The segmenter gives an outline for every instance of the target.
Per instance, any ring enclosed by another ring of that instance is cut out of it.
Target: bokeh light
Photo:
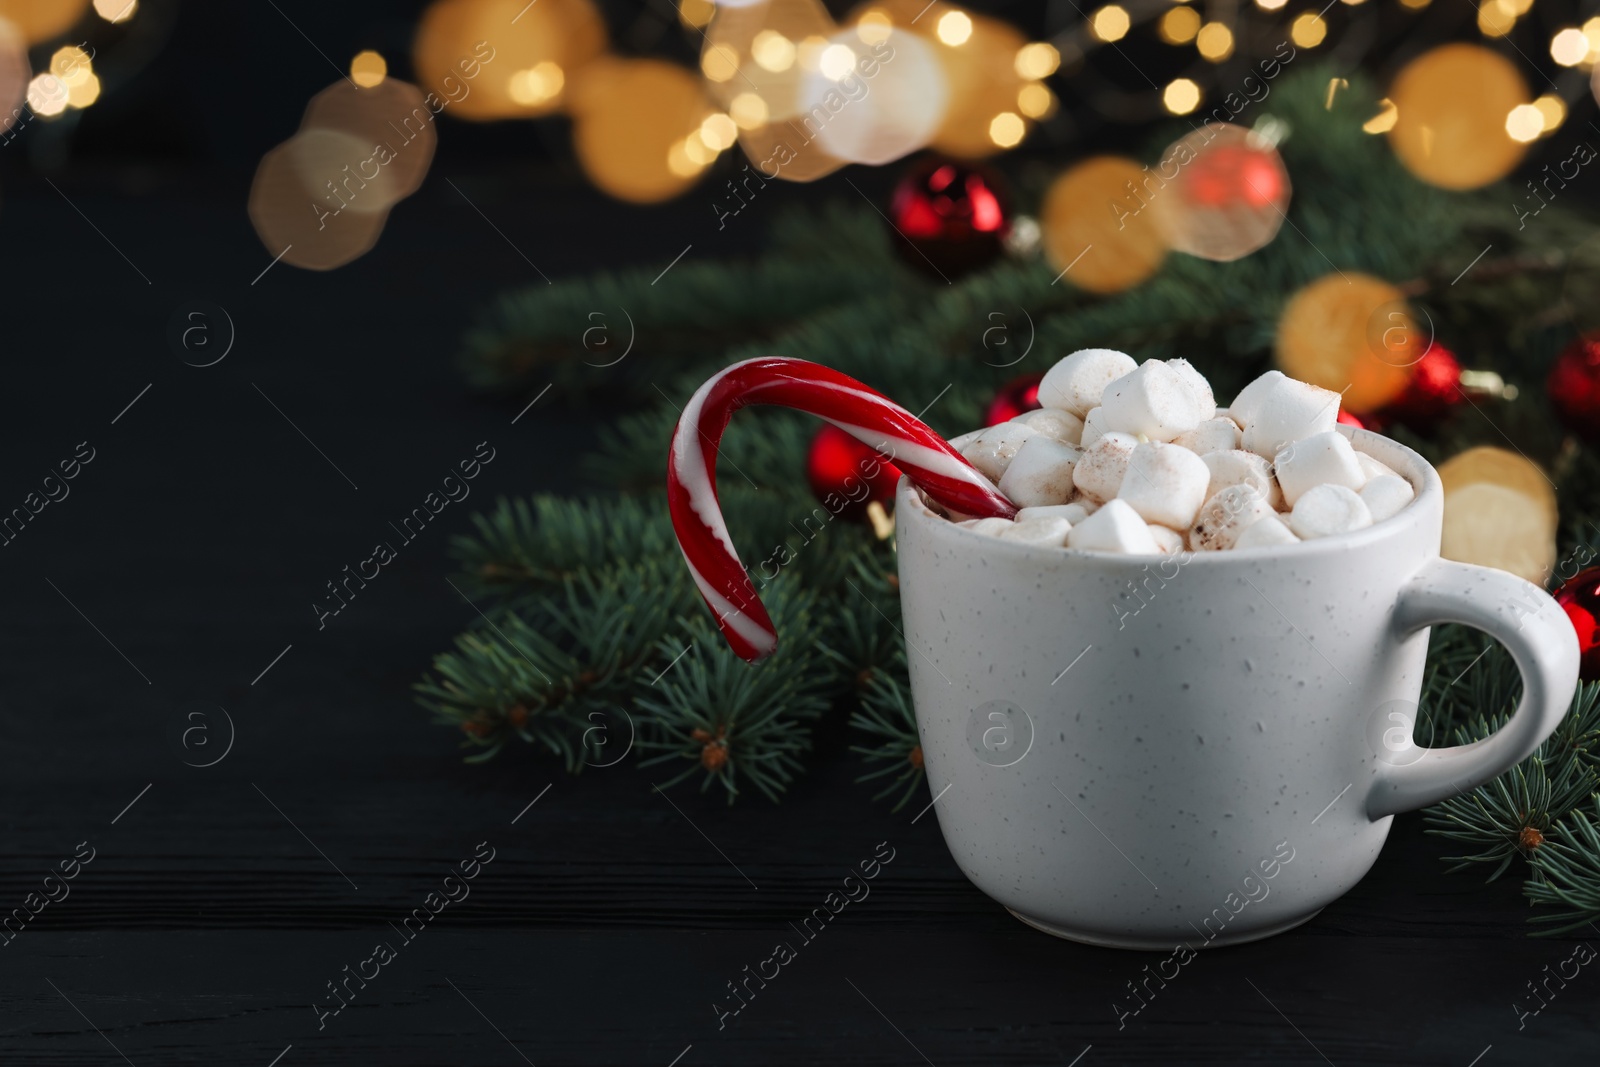
[[[1552,39],[1550,46],[1550,55],[1560,65],[1570,67],[1580,65],[1591,53],[1591,43],[1583,30],[1574,27],[1561,30]]]
[[[1162,40],[1169,44],[1178,45],[1185,44],[1195,39],[1202,23],[1201,16],[1191,8],[1179,5],[1172,8],[1165,13],[1158,22],[1158,33]]]
[[[364,88],[372,88],[382,83],[387,74],[387,64],[380,53],[370,50],[365,50],[353,56],[350,66],[350,78],[358,86]]]
[[[354,137],[365,149],[350,161],[358,174],[381,169],[392,186],[388,205],[416,191],[424,181],[437,147],[436,123],[420,88],[397,78],[387,78],[370,88],[358,88],[341,79],[314,96],[308,104],[301,122],[301,131],[328,130]],[[375,190],[365,198],[368,203],[377,195]]]
[[[18,30],[6,20],[0,18],[0,132],[7,130],[21,117],[20,106],[26,98],[32,74],[27,52],[26,42]]]
[[[1196,39],[1196,47],[1202,56],[1212,62],[1219,63],[1225,60],[1232,54],[1234,47],[1233,33],[1228,26],[1220,22],[1213,22],[1205,25],[1199,30]]]
[[[453,117],[483,121],[550,114],[565,106],[565,92],[579,71],[605,53],[608,42],[605,24],[592,0],[540,0],[532,5],[523,0],[436,0],[424,11],[413,42],[413,64],[420,87],[442,101]],[[550,95],[538,89],[552,85],[551,67],[560,72],[560,88]],[[544,71],[532,81],[527,71]]]
[[[1169,83],[1163,91],[1162,97],[1163,105],[1169,112],[1179,115],[1188,114],[1195,110],[1201,99],[1200,87],[1193,80],[1186,78],[1178,78]]]
[[[895,27],[880,47],[892,51],[892,61],[880,61],[874,56],[863,57],[862,63],[876,72],[868,81],[865,70],[853,70],[844,84],[821,73],[807,75],[801,82],[799,114],[815,118],[817,141],[829,155],[851,162],[880,166],[929,144],[944,118],[949,97],[944,71],[930,44],[916,34]],[[842,30],[832,38],[829,47],[860,40],[852,30]]]
[[[1017,93],[1017,107],[1022,115],[1035,119],[1044,118],[1053,112],[1056,104],[1055,95],[1048,87],[1037,82],[1024,85]]]
[[[699,163],[705,152],[716,153],[701,137],[702,126],[715,110],[696,76],[687,69],[661,60],[608,58],[589,65],[569,93],[569,107],[574,117],[573,138],[577,157],[587,176],[603,191],[619,199],[643,203],[662,201],[683,192],[700,172],[686,168],[684,159]]]
[[[0,19],[9,20],[29,45],[39,44],[60,36],[70,30],[89,8],[89,0],[0,0]]]
[[[1312,48],[1322,43],[1327,34],[1327,24],[1317,12],[1309,11],[1296,16],[1290,27],[1290,36],[1294,44],[1306,48]]]
[[[1041,207],[1040,223],[1046,257],[1065,281],[1095,294],[1123,291],[1147,279],[1158,270],[1166,254],[1166,246],[1152,211],[1143,210],[1128,190],[1141,187],[1146,175],[1140,164],[1122,157],[1097,156],[1078,163],[1059,176],[1048,189]]]
[[[362,144],[351,137],[324,131],[313,136],[322,143],[307,146],[299,134],[268,152],[259,165],[251,187],[248,208],[250,218],[268,255],[304,269],[330,270],[354,260],[373,247],[382,233],[388,214],[386,207],[375,211],[336,210],[341,202],[318,179],[331,180],[334,174],[316,171],[349,152],[362,153]],[[342,136],[346,142],[341,152],[338,140]],[[361,197],[356,190],[352,203]]]
[[[1548,135],[1558,129],[1565,120],[1567,113],[1566,103],[1559,97],[1553,94],[1544,94],[1535,100],[1532,105],[1540,112],[1543,122],[1542,135]]]
[[[112,23],[119,23],[124,22],[136,15],[138,8],[138,0],[93,0],[93,8],[102,19]]]
[[[710,23],[717,10],[714,0],[680,0],[678,7],[678,16],[683,25],[690,28],[699,29],[704,27]]]
[[[1093,34],[1102,41],[1111,42],[1118,41],[1128,33],[1131,25],[1130,17],[1127,11],[1118,5],[1112,4],[1103,7],[1094,12],[1090,19],[1090,24]]]
[[[994,144],[1001,148],[1010,148],[1020,143],[1024,137],[1027,129],[1026,124],[1020,116],[1012,112],[1002,112],[990,122],[989,135]]]
[[[1544,128],[1544,117],[1540,110],[1532,104],[1522,104],[1511,109],[1505,120],[1505,130],[1512,139],[1520,143],[1528,143],[1539,137]]]
[[[1486,0],[1477,9],[1477,24],[1481,33],[1490,38],[1506,36],[1514,28],[1518,13],[1508,0]]]
[[[47,118],[58,116],[65,111],[68,105],[68,88],[56,75],[46,72],[35,76],[27,85],[25,97],[28,107],[34,114]]]
[[[1514,108],[1530,103],[1529,87],[1514,63],[1480,44],[1455,43],[1436,47],[1409,62],[1396,77],[1389,94],[1398,110],[1398,118],[1388,135],[1398,158],[1415,176],[1443,188],[1461,190],[1481,187],[1506,176],[1524,156],[1524,146],[1507,133],[1508,116]]]
[[[1054,74],[1060,67],[1060,53],[1054,46],[1046,42],[1031,42],[1018,49],[1013,68],[1018,77],[1029,80],[1039,80]]]
[[[940,17],[936,24],[936,35],[942,44],[956,48],[966,43],[972,35],[973,24],[971,17],[963,11],[949,11]]]
[[[1398,108],[1391,99],[1384,98],[1379,101],[1379,112],[1363,124],[1363,130],[1370,134],[1386,133],[1393,128],[1398,118]]]

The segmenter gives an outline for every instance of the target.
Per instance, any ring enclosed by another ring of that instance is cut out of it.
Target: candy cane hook
[[[970,516],[1014,518],[1017,509],[937,433],[899,406],[857,380],[819,364],[789,358],[758,358],[731,365],[705,382],[687,403],[674,430],[667,470],[668,501],[675,532],[695,583],[734,652],[750,662],[771,654],[778,644],[775,629],[733,546],[720,509],[716,490],[715,467],[720,439],[735,410],[748,405],[779,405],[819,416],[875,450],[944,507]]]

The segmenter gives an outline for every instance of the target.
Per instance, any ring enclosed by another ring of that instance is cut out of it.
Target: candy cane
[[[938,434],[904,409],[857,380],[816,363],[787,358],[758,358],[731,365],[705,382],[686,404],[674,432],[667,470],[668,501],[675,532],[695,583],[734,653],[751,662],[775,651],[776,631],[733,546],[719,506],[714,468],[720,439],[735,410],[748,405],[777,405],[811,413],[835,425],[895,464],[935,501],[951,510],[974,516],[1014,518],[1017,509]]]

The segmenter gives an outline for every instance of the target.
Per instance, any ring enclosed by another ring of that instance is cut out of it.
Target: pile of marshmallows
[[[1138,554],[1247,549],[1348,533],[1387,519],[1413,501],[1414,488],[1387,466],[1356,450],[1336,428],[1340,394],[1269,371],[1245,387],[1222,415],[1208,381],[1185,359],[1137,363],[1123,352],[1087,348],[1063,358],[1043,377],[1037,395],[1043,407],[959,440],[960,453],[1020,509],[1015,521],[997,518],[970,519],[959,523],[980,533],[1034,545]]]

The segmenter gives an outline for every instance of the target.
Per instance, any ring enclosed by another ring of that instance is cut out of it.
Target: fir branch
[[[646,716],[636,748],[649,755],[640,766],[678,765],[679,772],[656,786],[662,790],[700,774],[702,793],[718,783],[732,804],[743,780],[775,803],[804,767],[799,757],[810,749],[809,724],[828,707],[827,693],[833,683],[815,653],[814,594],[796,591],[796,581],[775,582],[766,604],[781,636],[777,653],[754,665],[736,657],[702,611],[681,620],[681,631],[658,642],[659,658],[669,665],[652,678],[647,670],[635,675],[642,686],[636,705]]]
[[[915,794],[925,779],[923,752],[907,683],[907,667],[902,649],[897,660],[882,671],[874,672],[867,682],[861,708],[850,718],[850,725],[875,740],[875,744],[851,745],[851,751],[861,754],[871,769],[857,778],[858,783],[889,777],[888,783],[872,798],[878,801],[899,791],[900,797],[892,810],[899,812]]]
[[[1534,936],[1556,936],[1570,931],[1600,918],[1600,795],[1593,799],[1591,814],[1576,809],[1562,820],[1549,840],[1533,857],[1532,864],[1535,874],[1524,886],[1524,893],[1532,903],[1560,909],[1555,911],[1535,913],[1528,921],[1550,927],[1535,932]]]

